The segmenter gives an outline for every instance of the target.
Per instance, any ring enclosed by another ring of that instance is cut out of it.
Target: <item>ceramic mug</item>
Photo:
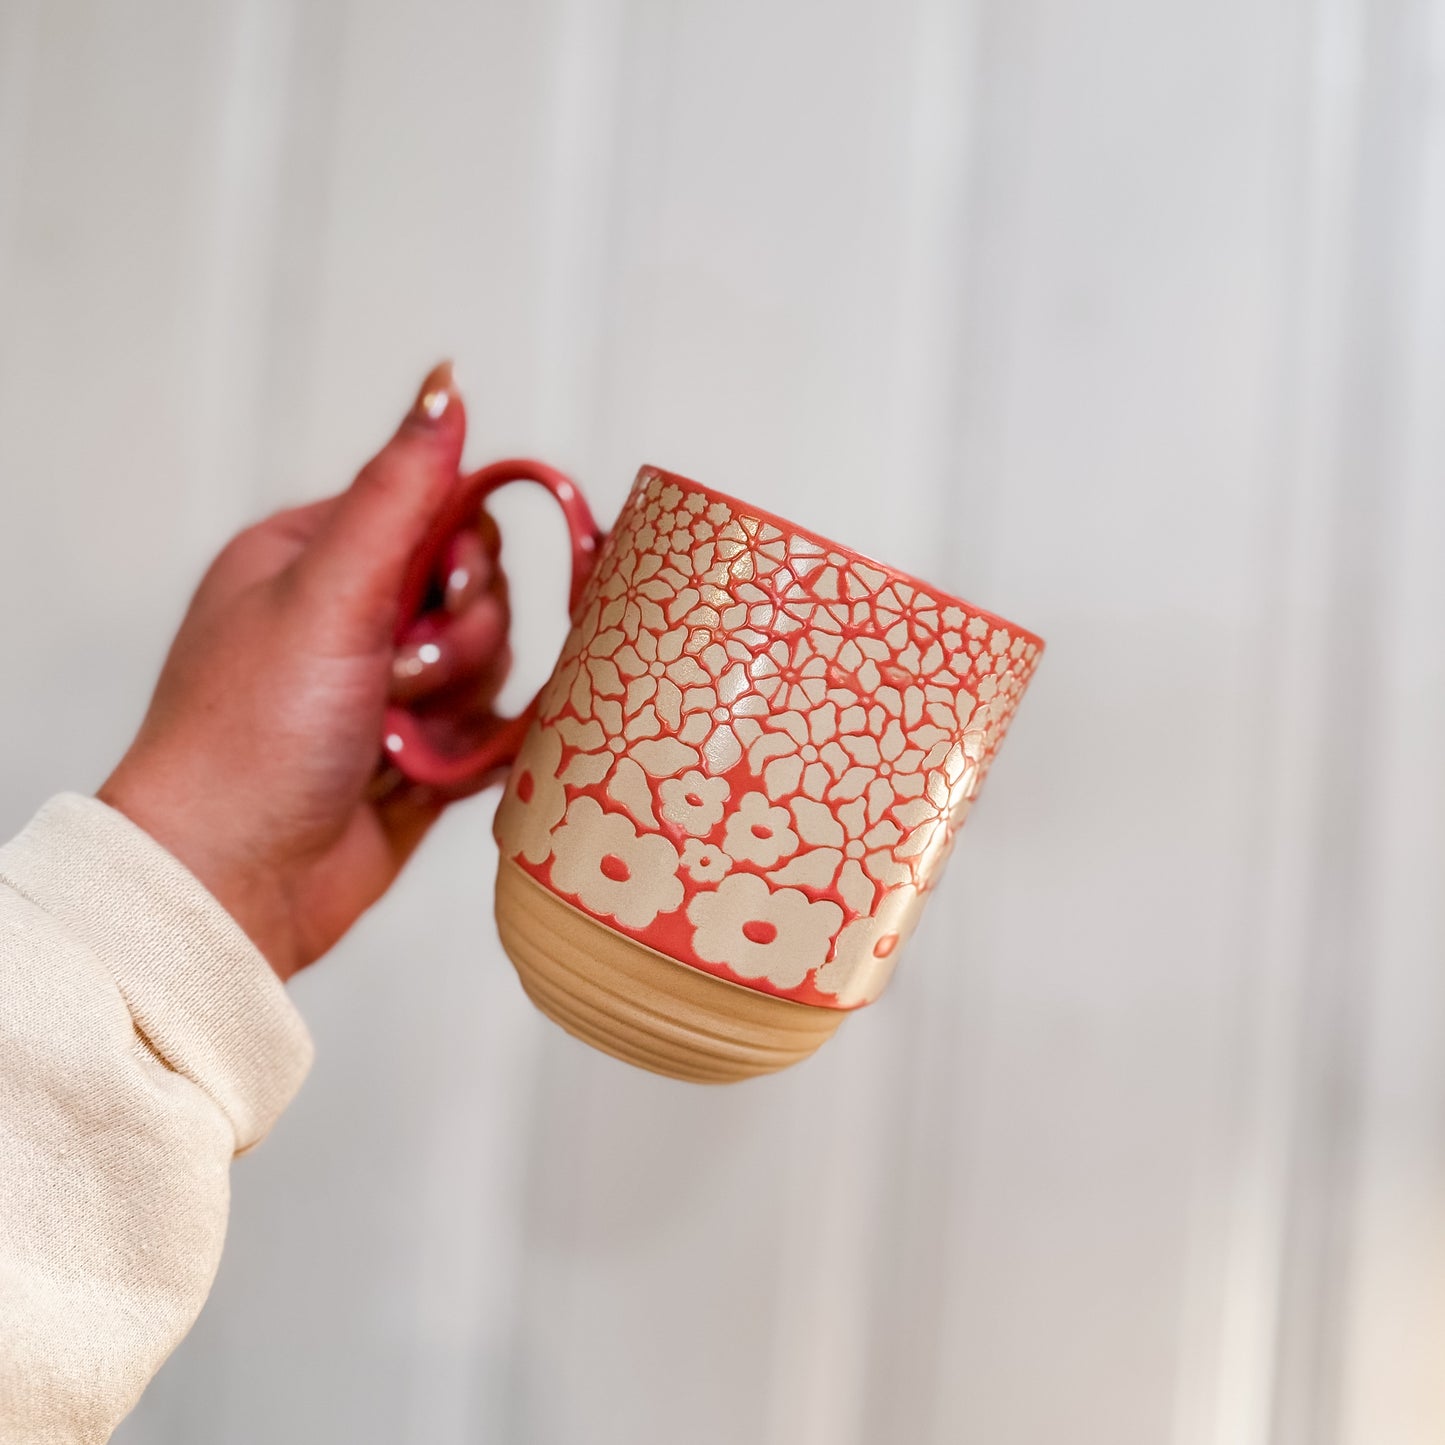
[[[495,488],[521,478],[544,484],[561,502],[572,535],[571,630],[552,675],[532,704],[467,754],[443,754],[404,708],[388,713],[386,752],[411,780],[459,793],[507,770],[494,830],[500,852],[495,904],[499,934],[529,996],[562,1027],[608,1053],[670,1076],[717,1083],[780,1069],[814,1052],[850,1011],[877,998],[893,970],[1043,650],[1034,634],[780,518],[683,477],[644,466],[611,533],[601,536],[575,484],[543,463],[501,462],[470,477],[415,562],[403,593],[399,639],[440,595],[439,566],[451,537]]]

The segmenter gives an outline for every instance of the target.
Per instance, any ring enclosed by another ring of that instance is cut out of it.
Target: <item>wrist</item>
[[[231,916],[284,983],[300,966],[300,952],[291,923],[285,887],[275,870],[241,850],[218,845],[211,817],[199,818],[193,797],[172,796],[171,791],[148,782],[143,769],[137,769],[127,758],[96,793],[98,800],[125,816],[180,862]]]

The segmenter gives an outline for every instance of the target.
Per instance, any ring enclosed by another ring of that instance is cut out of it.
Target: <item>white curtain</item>
[[[0,613],[5,619],[0,826],[13,831],[50,791],[96,786],[135,726],[172,627],[206,557],[245,519],[344,484],[438,356],[455,355],[473,409],[472,457],[535,452],[573,471],[606,519],[643,460],[698,476],[937,581],[1044,633],[1051,650],[891,992],[792,1074],[713,1092],[651,1078],[582,1049],[530,1010],[493,935],[489,800],[456,808],[387,903],[294,989],[320,1047],[307,1089],[264,1148],[236,1165],[230,1246],[205,1315],[117,1437],[126,1445],[500,1441],[515,1445],[1059,1445],[1426,1445],[1445,1432],[1445,406],[1445,2],[1436,0],[297,0],[0,0]],[[562,634],[562,532],[542,501],[504,503],[523,683],[539,681]]]

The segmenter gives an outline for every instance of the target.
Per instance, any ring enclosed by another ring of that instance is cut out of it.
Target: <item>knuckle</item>
[[[405,489],[407,467],[389,448],[364,465],[356,478],[355,489],[361,492],[386,498],[394,497]]]

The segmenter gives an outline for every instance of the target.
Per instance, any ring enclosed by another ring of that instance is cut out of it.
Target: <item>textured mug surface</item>
[[[876,999],[891,974],[1043,650],[1035,635],[791,524],[684,478],[645,466],[580,595],[571,632],[508,779],[494,825],[506,877],[518,870],[581,917],[665,960],[793,1005],[844,1011]]]

